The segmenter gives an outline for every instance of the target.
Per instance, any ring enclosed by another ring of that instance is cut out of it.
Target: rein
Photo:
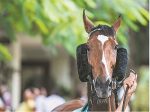
[[[125,91],[123,103],[122,110],[122,112],[126,111],[125,110],[125,104],[127,93],[129,88],[128,85]]]

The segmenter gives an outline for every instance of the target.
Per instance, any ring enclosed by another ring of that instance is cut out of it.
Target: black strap
[[[117,109],[118,107],[118,97],[117,90],[112,91],[114,92],[115,98],[115,103]]]
[[[96,94],[96,92],[94,88],[92,77],[89,75],[88,74],[87,78],[89,82],[92,87],[92,95],[95,96]]]
[[[122,111],[123,112],[125,111],[125,104],[126,98],[128,91],[129,87],[128,85],[125,91],[123,102]]]

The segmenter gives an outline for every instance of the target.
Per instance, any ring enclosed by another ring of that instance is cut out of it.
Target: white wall
[[[56,81],[57,85],[61,86],[62,87],[66,87],[64,88],[70,89],[72,88],[72,84],[70,74],[70,65],[71,67],[69,60],[69,55],[65,52],[63,50],[60,50],[59,54],[58,52],[58,55],[52,57],[51,62],[51,74],[54,79],[58,79]]]

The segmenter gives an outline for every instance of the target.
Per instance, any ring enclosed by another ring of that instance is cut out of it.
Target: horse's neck
[[[111,97],[105,100],[99,100],[91,98],[93,97],[91,93],[92,93],[90,87],[89,83],[88,85],[88,98],[89,110],[92,111],[109,111],[109,112],[117,110],[116,109],[115,102],[115,97],[113,93],[111,96]]]

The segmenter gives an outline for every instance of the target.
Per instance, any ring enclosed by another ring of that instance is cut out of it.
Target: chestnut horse
[[[86,44],[88,48],[88,52],[87,56],[88,58],[88,62],[91,66],[92,76],[91,83],[89,81],[88,84],[88,111],[114,111],[117,109],[115,99],[115,95],[110,87],[112,80],[113,69],[114,69],[116,63],[117,49],[116,49],[118,45],[116,38],[116,33],[119,27],[121,22],[121,18],[118,18],[117,20],[111,27],[106,25],[100,25],[96,27],[93,24],[88,18],[85,14],[85,11],[83,11],[83,20],[85,29],[89,36],[88,40]],[[73,100],[71,101],[66,103],[54,109],[53,111],[72,111],[82,107],[86,104],[85,103],[83,100]],[[94,97],[93,95],[93,91],[95,91],[94,94],[98,97]],[[90,84],[93,83],[93,87],[92,84]]]

